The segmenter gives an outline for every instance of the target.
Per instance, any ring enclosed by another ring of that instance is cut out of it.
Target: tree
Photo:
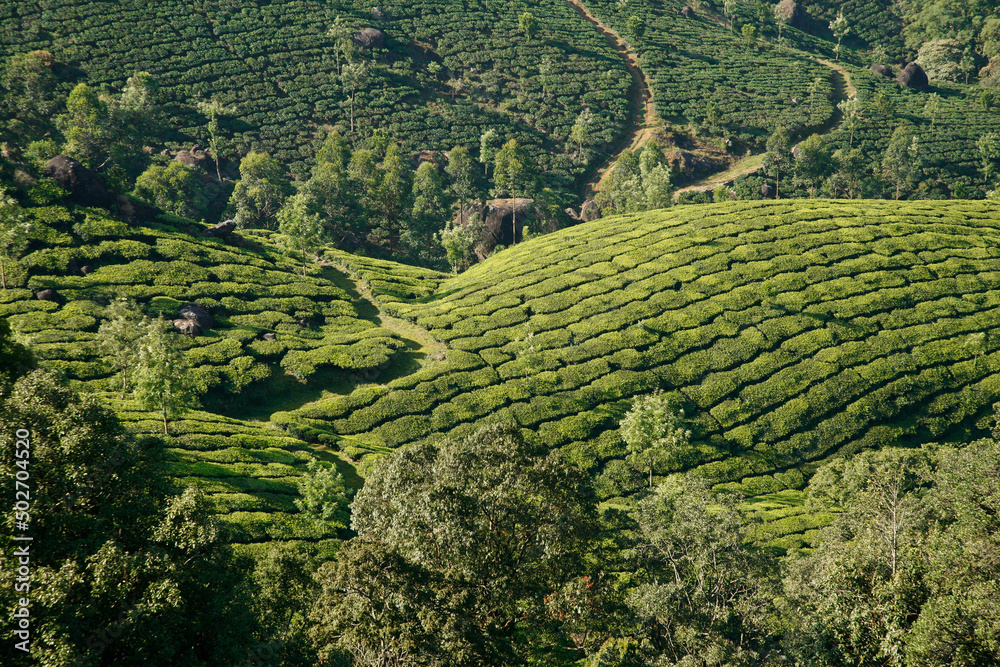
[[[343,67],[340,72],[341,81],[343,86],[350,91],[350,130],[353,134],[355,130],[355,117],[354,113],[356,92],[366,87],[370,77],[367,63],[361,62],[353,62]]]
[[[640,502],[636,516],[641,535],[634,551],[637,562],[629,570],[637,572],[638,585],[627,593],[626,604],[640,621],[654,652],[667,660],[664,664],[718,666],[762,664],[769,645],[771,616],[774,612],[776,560],[763,548],[753,545],[753,519],[730,497],[713,494],[705,480],[690,476],[672,476]]]
[[[284,171],[280,164],[267,153],[257,152],[250,152],[240,162],[240,178],[230,199],[230,206],[235,209],[235,219],[240,228],[256,227],[273,228],[277,220],[277,215],[291,189],[285,178]]]
[[[788,647],[793,661],[804,658],[814,664],[865,664],[904,665],[905,637],[926,596],[921,583],[923,565],[919,537],[926,512],[920,496],[930,474],[927,452],[919,450],[887,448],[833,461],[819,469],[809,484],[810,503],[835,504],[843,510],[824,534],[813,554],[791,560],[785,584],[792,634]]]
[[[595,201],[600,208],[615,213],[622,213],[638,210],[644,204],[645,194],[643,189],[641,167],[639,163],[639,156],[631,150],[625,150],[619,155],[606,177],[605,184],[597,194]]]
[[[7,319],[0,319],[0,394],[6,394],[10,385],[35,367],[35,359],[30,350],[24,345],[16,341]]]
[[[723,0],[723,6],[725,18],[729,25],[731,33],[732,34],[734,30],[733,13],[736,6],[736,0]]]
[[[836,172],[843,182],[845,191],[848,197],[852,199],[859,196],[861,183],[865,173],[866,167],[863,152],[858,148],[851,149],[841,148],[833,153],[833,160],[836,166]]]
[[[757,28],[751,24],[745,24],[741,30],[741,34],[748,47],[752,47],[757,38],[758,34]]]
[[[943,109],[943,107],[940,96],[936,93],[931,93],[928,97],[927,101],[924,107],[924,112],[931,117],[931,127],[933,128],[936,122],[937,117]]]
[[[841,9],[835,19],[829,23],[829,27],[834,36],[838,40],[835,49],[836,60],[838,60],[841,52],[841,44],[842,40],[850,31],[849,24]]]
[[[899,199],[904,187],[910,185],[918,173],[920,166],[920,146],[916,136],[908,125],[900,125],[894,132],[887,147],[882,160],[882,173],[895,187],[895,199]]]
[[[658,467],[675,464],[679,461],[683,449],[688,445],[690,438],[690,431],[683,426],[683,412],[677,410],[667,396],[661,392],[634,398],[632,407],[619,424],[620,433],[627,446],[629,463],[636,469],[647,472],[649,488],[653,488],[653,474]]]
[[[626,30],[634,39],[639,40],[644,36],[646,29],[646,20],[639,16],[633,15],[628,18],[626,25]]]
[[[410,179],[412,171],[404,157],[398,144],[392,142],[386,146],[384,156],[378,168],[379,179],[377,187],[374,192],[374,208],[380,215],[375,228],[368,234],[369,242],[376,246],[381,246],[391,253],[396,252],[403,219],[410,206],[412,190]]]
[[[481,230],[484,226],[478,218],[478,214],[474,213],[462,222],[448,221],[443,229],[435,236],[445,251],[447,261],[455,274],[468,265],[473,257],[475,244],[479,242],[482,236]]]
[[[196,193],[196,183],[193,177],[192,171],[177,161],[172,161],[165,166],[152,165],[137,178],[133,192],[135,196],[171,213],[186,217],[194,217],[198,211],[194,204]]]
[[[0,285],[5,291],[7,287],[7,267],[9,263],[17,261],[27,248],[30,242],[32,225],[25,220],[23,212],[16,200],[9,196],[4,188],[0,185]]]
[[[412,195],[413,203],[406,231],[407,242],[417,256],[428,262],[434,259],[435,234],[440,230],[448,216],[444,190],[436,164],[424,161],[418,168],[413,180]]]
[[[319,214],[326,231],[326,236],[341,248],[344,241],[359,233],[357,222],[358,216],[354,215],[355,197],[349,175],[351,152],[347,142],[338,132],[333,131],[328,134],[316,156],[316,161],[309,179],[301,190],[308,198],[312,211]]]
[[[519,28],[528,40],[533,39],[538,30],[539,24],[535,16],[529,12],[524,12],[519,17],[518,22]]]
[[[176,340],[176,334],[172,333],[170,324],[162,319],[149,321],[139,345],[139,364],[134,393],[143,409],[157,411],[161,413],[165,435],[169,435],[168,420],[174,418],[196,403],[191,381],[189,365]]]
[[[984,180],[989,185],[995,185],[1000,171],[998,168],[1000,164],[1000,134],[992,132],[981,136],[977,143],[977,147],[979,152],[981,163],[981,170]]]
[[[821,135],[813,134],[799,145],[798,155],[795,159],[795,169],[797,178],[808,186],[811,198],[815,196],[822,184],[833,172],[834,167],[831,149]]]
[[[842,117],[842,123],[850,129],[849,146],[853,148],[853,141],[854,135],[858,122],[858,116],[860,109],[860,102],[856,96],[841,100],[837,105],[838,110]]]
[[[346,488],[342,477],[335,466],[322,464],[315,460],[308,464],[307,474],[302,477],[298,485],[299,498],[295,498],[295,506],[308,518],[324,529],[335,529],[348,528],[348,500]]]
[[[919,49],[916,61],[925,72],[930,80],[941,80],[957,82],[965,75],[962,61],[965,54],[964,45],[955,39],[936,39],[924,43]]]
[[[792,159],[790,148],[790,135],[784,127],[778,127],[767,140],[763,166],[765,173],[775,178],[775,197],[779,198],[780,194],[779,188],[781,175],[790,171]]]
[[[550,664],[538,639],[549,631],[558,637],[563,622],[548,612],[546,600],[585,573],[583,558],[593,536],[596,517],[593,497],[584,474],[557,453],[527,445],[513,428],[488,425],[465,439],[411,446],[391,453],[378,463],[352,504],[352,527],[359,536],[319,571],[324,590],[313,609],[316,642],[322,656],[339,652],[393,658],[395,662],[366,660],[364,664],[446,664],[461,667],[466,665],[523,664],[527,655],[534,651],[540,664]]]
[[[477,176],[474,164],[468,149],[463,146],[457,146],[448,153],[448,160],[444,170],[449,180],[449,191],[457,199],[460,215],[464,214],[466,203],[479,198],[479,191],[477,187]]]
[[[277,215],[279,232],[282,236],[282,244],[290,250],[298,251],[301,255],[303,276],[307,274],[307,253],[315,251],[325,240],[325,230],[319,216],[310,210],[310,201],[306,194],[301,193],[289,197]]]
[[[9,129],[14,134],[27,134],[27,139],[39,139],[47,132],[58,106],[56,95],[56,79],[52,71],[54,60],[52,54],[46,51],[34,51],[26,54],[14,55],[7,59],[0,74],[0,85],[5,93],[0,98],[0,109],[10,115],[12,119]]]
[[[221,183],[220,155],[221,143],[222,139],[221,134],[221,128],[219,120],[220,116],[232,113],[232,110],[226,107],[216,99],[207,102],[203,101],[198,102],[197,106],[198,110],[207,120],[207,127],[209,134],[209,144],[213,159],[217,169],[217,178]]]
[[[480,140],[480,154],[479,159],[484,167],[484,175],[488,177],[490,165],[494,164],[497,152],[502,144],[502,140],[495,128],[489,128],[482,133]]]
[[[873,105],[876,110],[888,119],[894,118],[896,107],[894,100],[882,91],[878,91],[873,98]]]
[[[639,153],[639,171],[644,197],[642,210],[654,210],[668,207],[672,205],[674,191],[672,173],[664,153],[657,140],[652,138]]]
[[[529,158],[516,139],[510,139],[496,154],[494,173],[494,191],[496,196],[505,196],[513,198],[519,198],[528,197],[532,188],[533,172]],[[512,215],[512,245],[516,240],[516,215]]]
[[[96,91],[84,83],[79,83],[73,88],[66,102],[66,114],[60,117],[59,123],[66,140],[62,150],[65,154],[76,159],[86,167],[97,170],[104,166],[108,157],[105,148],[109,139],[110,128],[108,126],[109,118],[107,106],[99,97]]]
[[[578,159],[582,159],[584,145],[590,145],[593,141],[593,131],[596,119],[593,113],[589,108],[585,107],[577,117],[570,131],[569,139],[577,145],[577,153]]]
[[[125,298],[118,298],[111,302],[104,312],[104,318],[98,330],[96,342],[104,358],[109,360],[114,368],[121,373],[122,385],[122,397],[124,400],[128,387],[128,372],[135,366],[139,359],[139,344],[148,329],[149,321],[135,303]]]
[[[341,59],[350,62],[356,55],[357,47],[353,39],[354,31],[341,16],[337,16],[326,33],[333,43],[338,76],[342,73],[342,66]]]

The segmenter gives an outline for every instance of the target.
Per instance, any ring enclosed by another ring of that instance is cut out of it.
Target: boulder
[[[871,67],[871,73],[882,76],[886,78],[895,78],[892,68],[886,65],[880,64],[873,64]]]
[[[685,5],[680,10],[681,15],[687,18],[691,18],[694,14],[694,10],[690,5]]]
[[[42,290],[36,294],[37,299],[42,300],[49,301],[57,303],[61,301],[61,297],[57,291],[51,288]]]
[[[929,81],[927,76],[923,69],[915,62],[909,62],[896,78],[897,82],[902,85],[917,90],[927,90],[929,85]]]
[[[765,198],[771,198],[775,195],[774,188],[768,183],[764,183],[760,188],[760,194]]]
[[[384,45],[385,37],[383,33],[378,29],[370,28],[364,28],[354,35],[354,41],[364,48],[378,48]]]
[[[263,334],[262,339],[268,341],[273,341],[277,338],[276,334],[272,332],[268,332]]]
[[[115,203],[115,196],[109,192],[98,175],[86,168],[75,160],[65,155],[57,155],[44,166],[44,175],[54,180],[61,187],[69,193],[69,198],[72,202],[85,206],[109,208]]]
[[[788,25],[801,28],[805,22],[806,14],[801,5],[793,0],[782,0],[774,7],[774,14],[776,19]]]
[[[80,273],[83,275],[87,275],[93,272],[94,269],[89,265],[85,265],[80,268]]]
[[[584,222],[589,222],[597,219],[601,217],[600,209],[598,207],[594,199],[586,199],[580,209],[579,219]]]
[[[66,271],[65,271],[67,275],[76,275],[80,273],[80,270],[77,259],[75,257],[71,257],[67,263]]]
[[[219,223],[207,229],[203,232],[203,236],[212,237],[224,238],[232,234],[236,230],[237,226],[236,221],[231,219]]]
[[[193,321],[202,329],[208,329],[212,327],[213,323],[213,319],[208,310],[202,305],[195,303],[189,303],[181,308],[178,313],[180,318],[187,319]]]
[[[184,318],[173,320],[173,325],[178,332],[184,335],[193,337],[201,334],[202,330],[196,322],[192,320]]]
[[[197,145],[188,150],[181,150],[175,155],[174,160],[179,162],[187,168],[209,172],[214,172],[215,168],[214,162],[208,152],[198,145]]]
[[[509,246],[520,240],[523,227],[534,201],[526,198],[516,198],[512,199],[496,199],[487,201],[484,206],[469,206],[456,217],[455,224],[466,226],[475,215],[484,223],[487,232],[476,250],[481,259],[486,258],[498,245]]]

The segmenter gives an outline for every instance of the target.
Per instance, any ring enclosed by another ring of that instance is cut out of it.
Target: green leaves
[[[347,510],[348,499],[343,479],[336,467],[323,465],[317,461],[312,461],[298,484],[298,490],[301,497],[295,499],[295,505],[303,513],[322,527],[329,529],[347,528],[348,517]]]

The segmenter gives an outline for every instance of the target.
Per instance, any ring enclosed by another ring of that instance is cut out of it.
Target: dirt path
[[[630,103],[633,131],[617,144],[615,153],[600,166],[588,180],[585,190],[585,196],[589,197],[600,189],[618,157],[626,150],[636,150],[647,143],[659,121],[656,115],[648,80],[638,65],[638,57],[631,47],[618,33],[595,17],[581,4],[580,0],[566,0],[576,9],[578,13],[591,23],[620,54],[632,79],[632,96]]]
[[[837,106],[840,102],[857,95],[857,91],[852,81],[850,72],[838,63],[822,59],[813,59],[818,63],[831,69],[833,73],[833,80],[836,97],[833,114],[824,126],[817,128],[807,128],[799,139],[805,139],[804,135],[816,133],[822,135],[829,134],[838,128],[843,121],[843,114]],[[754,173],[763,167],[763,153],[758,153],[739,160],[724,171],[706,177],[677,190],[675,194],[675,199],[685,192],[703,192],[710,191],[721,185],[726,185],[740,176]]]
[[[418,354],[423,354],[421,365],[444,359],[448,348],[445,344],[432,337],[427,330],[413,323],[391,315],[384,310],[365,280],[347,267],[339,264],[323,262],[325,267],[335,270],[352,283],[354,303],[361,317],[397,334]]]

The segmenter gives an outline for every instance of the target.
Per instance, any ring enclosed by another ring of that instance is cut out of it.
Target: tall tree
[[[477,175],[473,160],[467,148],[463,146],[457,146],[448,153],[448,162],[444,168],[449,180],[449,189],[452,195],[457,200],[460,214],[464,213],[467,203],[480,197],[477,185]]]
[[[104,318],[98,330],[96,341],[101,352],[104,356],[121,375],[123,400],[128,389],[129,372],[139,361],[139,344],[149,325],[148,319],[134,302],[124,298],[118,298],[111,302],[104,312]]]
[[[220,153],[223,139],[221,133],[220,116],[226,115],[233,112],[216,99],[210,101],[200,101],[197,105],[198,110],[207,120],[207,128],[209,135],[209,145],[217,171],[217,178],[221,183]]]
[[[495,128],[489,128],[481,134],[480,141],[480,152],[479,159],[484,167],[484,176],[489,176],[489,167],[494,164],[497,152],[502,144],[502,141],[499,134]]]
[[[351,151],[345,138],[339,132],[333,131],[328,134],[316,156],[316,163],[312,170],[311,176],[301,191],[307,195],[314,211],[319,214],[331,241],[340,247],[349,238],[358,235],[357,217],[354,213],[356,195],[353,191],[348,171],[351,158]]]
[[[341,82],[345,89],[350,91],[350,130],[353,134],[355,130],[355,100],[357,91],[366,87],[370,78],[370,74],[367,63],[363,62],[353,62],[346,65],[341,69],[340,74]]]
[[[1000,165],[1000,134],[994,132],[982,135],[977,143],[981,164],[981,171],[984,179],[988,186],[996,186],[997,178],[999,172],[998,165]]]
[[[289,193],[290,188],[281,165],[267,153],[257,152],[250,152],[240,162],[240,178],[230,199],[230,206],[235,209],[234,217],[240,228],[256,227],[273,228],[277,220],[277,214]]]
[[[909,125],[901,125],[896,128],[884,153],[882,163],[882,174],[895,186],[895,199],[899,199],[904,188],[909,186],[916,178],[921,165],[919,140]]]
[[[302,260],[302,270],[305,277],[307,271],[308,253],[313,252],[325,241],[325,230],[318,214],[312,212],[308,195],[300,193],[290,197],[279,211],[277,215],[279,233],[283,236],[282,243],[286,248],[299,252]]]
[[[657,468],[666,465],[675,465],[681,460],[681,456],[690,439],[690,431],[683,426],[683,415],[661,391],[650,395],[634,398],[632,407],[619,424],[619,431],[627,446],[629,463],[636,469],[648,473],[648,487],[653,488],[653,476]]]
[[[596,516],[586,477],[563,457],[525,444],[515,429],[493,426],[481,429],[466,439],[404,448],[385,457],[372,472],[352,503],[352,527],[359,536],[331,562],[319,569],[324,591],[313,611],[316,641],[321,654],[339,650],[356,655],[391,655],[397,662],[389,663],[366,659],[364,664],[427,664],[472,665],[523,664],[528,654],[537,650],[539,664],[552,664],[545,659],[546,647],[535,642],[548,631],[559,634],[561,622],[546,610],[546,599],[585,573],[583,558],[593,534]]]
[[[161,414],[165,436],[169,434],[169,421],[197,403],[191,382],[190,368],[169,323],[161,319],[149,320],[139,347],[139,366],[135,383],[135,396],[144,409],[157,411]]]
[[[307,517],[325,530],[335,530],[348,527],[348,502],[347,491],[342,477],[335,466],[322,464],[315,460],[308,464],[307,474],[302,476],[298,485],[299,497],[295,499],[295,506]]]
[[[0,74],[0,85],[5,93],[0,98],[0,109],[12,118],[8,127],[13,134],[22,135],[26,134],[29,140],[42,138],[51,126],[51,120],[58,107],[56,88],[56,78],[52,71],[54,60],[52,54],[46,51],[35,51],[25,54],[14,55],[7,59]]]
[[[577,158],[582,160],[584,145],[589,146],[593,141],[593,131],[596,119],[593,113],[589,108],[585,107],[577,117],[570,131],[569,139],[577,145]]]
[[[530,161],[526,153],[515,139],[510,139],[496,154],[494,173],[494,194],[499,197],[521,198],[530,196],[534,176]],[[512,244],[516,242],[516,213],[512,216]]]
[[[837,41],[835,49],[836,60],[839,60],[841,52],[841,44],[843,39],[850,31],[850,26],[841,9],[836,18],[829,23],[829,27]]]
[[[351,62],[356,55],[357,49],[356,45],[353,40],[354,32],[346,20],[339,16],[337,16],[326,33],[333,43],[338,75],[342,74],[342,61]]]
[[[800,144],[795,162],[796,177],[808,187],[811,198],[815,196],[825,180],[833,173],[834,166],[831,149],[821,135],[813,134]]]
[[[765,173],[775,178],[775,198],[780,197],[780,181],[782,174],[787,174],[791,169],[792,157],[790,147],[790,135],[784,127],[778,127],[767,140],[766,151],[763,164]]]
[[[7,267],[12,262],[16,262],[29,246],[32,226],[25,218],[23,211],[14,198],[8,195],[5,189],[0,185],[0,285],[5,291],[7,287]]]
[[[414,177],[412,191],[413,202],[406,231],[407,243],[415,255],[426,262],[432,262],[435,248],[435,235],[439,232],[448,216],[448,211],[441,179],[436,165],[431,162],[422,162],[418,168]]]
[[[518,24],[521,31],[525,36],[527,40],[533,39],[538,30],[539,24],[537,19],[531,12],[524,12],[519,17]]]

